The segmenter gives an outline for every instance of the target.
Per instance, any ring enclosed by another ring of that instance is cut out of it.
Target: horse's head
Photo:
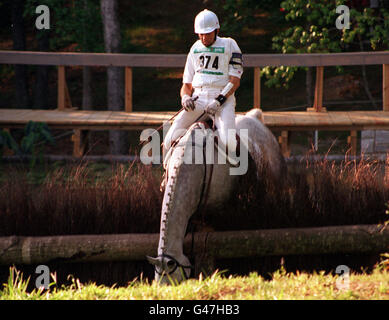
[[[147,256],[147,260],[154,266],[155,270],[155,279],[158,283],[165,284],[174,284],[179,283],[188,278],[189,278],[191,271],[192,267],[188,259],[184,255],[180,258],[181,262],[172,256],[167,254],[161,254],[155,258]]]

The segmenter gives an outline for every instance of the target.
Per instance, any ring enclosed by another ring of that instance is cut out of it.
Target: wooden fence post
[[[383,111],[389,111],[389,64],[384,64],[383,67]]]
[[[279,137],[279,143],[281,146],[281,151],[284,157],[290,157],[290,151],[291,153],[290,146],[290,132],[288,131],[282,131],[280,136]]]
[[[357,131],[353,130],[350,133],[350,135],[347,140],[349,145],[350,145],[350,153],[352,156],[356,156],[357,152]]]
[[[131,112],[133,111],[133,107],[132,98],[133,100],[132,93],[132,68],[130,67],[126,67],[125,70],[125,111],[127,112]]]
[[[308,108],[308,111],[313,111],[317,112],[326,111],[326,110],[323,106],[323,97],[324,67],[322,66],[317,66],[316,69],[316,77],[315,90],[314,103],[313,108]]]
[[[71,98],[70,97],[66,81],[65,66],[58,66],[58,87],[57,104],[57,108],[61,110],[70,109],[72,108]]]
[[[80,158],[84,155],[88,145],[90,131],[89,130],[85,130],[75,129],[71,139],[72,139],[73,143],[73,156],[79,158]]]
[[[261,98],[261,94],[260,89],[261,85],[260,72],[260,68],[255,66],[254,71],[254,108],[259,108],[260,110],[261,104],[260,102]]]

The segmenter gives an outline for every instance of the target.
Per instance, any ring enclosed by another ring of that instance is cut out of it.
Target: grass
[[[306,273],[287,273],[282,269],[273,273],[270,280],[266,280],[256,273],[252,273],[246,277],[238,276],[225,277],[222,273],[216,272],[207,278],[200,275],[198,279],[191,279],[180,284],[171,286],[161,285],[154,281],[150,283],[146,279],[135,280],[124,287],[109,287],[93,283],[83,284],[77,279],[72,278],[72,285],[57,287],[54,274],[53,281],[48,290],[40,289],[35,289],[29,292],[27,290],[29,279],[23,279],[23,275],[14,268],[10,268],[10,277],[0,290],[0,300],[306,300],[389,300],[389,270],[384,268],[381,263],[371,274],[350,274],[349,278],[344,280],[338,275],[325,274],[324,272]]]

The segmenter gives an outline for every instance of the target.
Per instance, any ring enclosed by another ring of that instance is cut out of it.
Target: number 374
[[[201,56],[199,57],[200,61],[200,66],[205,68],[208,69],[211,60],[211,56],[205,55],[207,56]],[[219,59],[218,55],[217,57],[216,55],[212,63],[211,67],[214,69],[218,69]]]

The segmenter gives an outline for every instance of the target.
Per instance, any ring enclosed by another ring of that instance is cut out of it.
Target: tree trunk
[[[118,17],[118,5],[117,0],[101,0],[101,9],[104,33],[105,52],[110,53],[120,53],[120,29]],[[107,67],[107,96],[108,110],[117,111],[124,110],[124,71],[122,67]],[[110,131],[109,136],[110,148],[111,154],[121,154],[128,153],[127,138],[127,134],[122,131]]]
[[[92,110],[93,108],[92,85],[92,68],[89,66],[84,66],[83,69],[83,86],[82,109],[85,110]],[[87,30],[85,22],[86,22],[86,19],[84,19],[83,26],[83,40],[82,51],[87,52],[93,51],[89,47],[87,43],[87,36],[88,38]],[[88,12],[88,0],[83,0],[83,9]]]
[[[83,66],[83,90],[82,105],[82,109],[85,110],[93,110],[92,86],[91,83],[92,76],[91,67],[87,66]]]
[[[365,92],[373,107],[376,108],[377,108],[377,106],[372,95],[370,90],[369,87],[366,71],[366,65],[362,65],[361,67],[362,71],[362,75]],[[364,50],[363,44],[363,40],[359,34],[359,43],[361,52],[365,51]]]
[[[13,50],[26,50],[25,35],[23,15],[24,4],[24,0],[14,0],[12,3],[12,13],[13,35]],[[27,79],[27,65],[15,65],[15,90],[16,108],[27,108],[29,105],[28,82]]]
[[[34,103],[34,107],[40,109],[46,109],[49,107],[48,98],[48,93],[49,89],[48,82],[48,73],[49,67],[44,65],[40,66],[37,66],[36,73]],[[38,43],[38,51],[42,51],[44,52],[49,51],[49,34],[50,30],[46,30],[42,29],[37,31]]]

